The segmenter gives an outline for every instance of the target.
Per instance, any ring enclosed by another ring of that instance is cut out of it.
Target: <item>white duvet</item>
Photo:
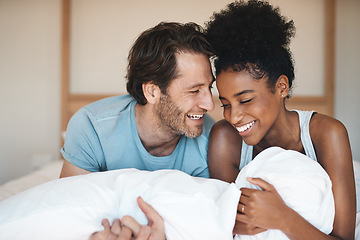
[[[271,148],[262,152],[247,166],[240,173],[235,184],[230,184],[217,180],[192,177],[179,171],[173,170],[162,170],[153,172],[141,171],[133,169],[118,170],[84,175],[51,181],[23,192],[0,202],[0,232],[2,240],[31,239],[68,239],[88,239],[91,233],[102,229],[101,222],[103,218],[112,219],[126,215],[131,215],[141,223],[146,224],[147,220],[136,204],[136,197],[140,196],[157,210],[164,219],[166,235],[168,240],[178,239],[195,240],[203,239],[210,240],[220,240],[233,239],[232,233],[240,192],[239,188],[243,186],[252,187],[245,180],[246,176],[261,177],[274,185],[287,203],[317,227],[326,233],[331,232],[334,215],[334,205],[331,190],[331,183],[326,173],[317,163],[303,155],[293,151],[286,151],[279,148]],[[275,230],[270,230],[254,236],[235,236],[236,239],[286,239],[285,235]]]
[[[286,204],[296,211],[313,225],[323,232],[327,234],[331,233],[333,225],[335,210],[331,181],[324,169],[318,163],[304,155],[298,152],[289,150],[284,150],[278,147],[272,147],[262,152],[249,164],[242,169],[236,180],[237,187],[258,188],[257,186],[253,185],[246,181],[246,177],[259,177],[272,184],[282,197]],[[254,236],[237,236],[233,239],[250,240],[256,240],[269,239],[278,240],[289,239],[280,230],[269,230]]]

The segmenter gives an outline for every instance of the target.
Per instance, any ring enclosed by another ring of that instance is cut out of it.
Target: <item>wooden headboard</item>
[[[334,0],[327,0],[325,3],[325,21],[326,25],[325,48],[325,87],[323,96],[308,96],[304,97],[300,96],[294,96],[289,99],[287,103],[287,109],[314,110],[328,115],[333,116],[334,102],[334,59],[335,45],[334,41],[335,35],[335,4]],[[69,120],[74,113],[81,107],[97,100],[112,95],[102,94],[79,94],[71,93],[69,88],[70,78],[69,80],[70,72],[70,20],[71,16],[70,14],[71,0],[62,0],[62,51],[61,92],[61,131],[65,132]],[[222,119],[222,111],[220,107],[220,102],[217,97],[214,97],[215,107],[214,111],[208,113],[216,120]],[[64,142],[61,139],[61,144]]]

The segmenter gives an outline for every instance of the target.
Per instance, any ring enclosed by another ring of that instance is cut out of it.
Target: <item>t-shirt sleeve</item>
[[[85,108],[81,108],[77,113],[75,113],[69,122],[66,133],[64,147],[60,150],[65,160],[78,167],[92,172],[101,171],[106,170],[103,151],[101,145],[97,132],[96,127],[96,120],[92,113]]]

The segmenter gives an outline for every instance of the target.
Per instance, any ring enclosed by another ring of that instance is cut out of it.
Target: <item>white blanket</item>
[[[296,211],[313,225],[328,235],[332,230],[335,211],[332,189],[332,184],[326,172],[317,162],[298,152],[289,150],[284,150],[278,147],[272,147],[262,152],[249,164],[241,170],[236,180],[236,184],[239,188],[243,187],[252,188],[260,188],[247,182],[245,177],[260,177],[274,186],[281,196],[286,204]],[[278,230],[269,230],[254,236],[237,236],[233,239],[250,240],[257,240],[270,239],[279,240],[288,239],[285,234]]]
[[[101,221],[104,218],[112,219],[126,215],[131,215],[141,223],[146,224],[147,220],[137,205],[136,198],[140,196],[157,210],[164,220],[167,239],[192,239],[196,240],[203,239],[232,239],[232,231],[235,220],[236,210],[240,192],[234,185],[217,180],[192,177],[182,172],[173,170],[165,170],[153,172],[148,172],[131,169],[126,169],[85,175],[61,179],[49,182],[16,195],[0,202],[0,235],[2,240],[30,239],[43,240],[55,240],[88,239],[91,233],[102,230]]]
[[[326,232],[331,231],[332,222],[334,212],[331,192],[331,184],[326,174],[318,164],[302,155],[276,148],[266,150],[256,157],[239,175],[237,181],[237,186],[217,180],[192,177],[179,171],[173,170],[164,170],[152,172],[129,169],[95,173],[51,181],[23,192],[0,202],[0,227],[1,239],[5,240],[28,239],[68,239],[87,239],[91,233],[102,230],[101,221],[104,218],[112,219],[126,215],[131,215],[141,223],[146,224],[147,220],[136,204],[136,197],[140,196],[157,210],[164,219],[166,235],[168,240],[184,239],[189,240],[193,239],[220,240],[232,239],[232,230],[234,225],[237,206],[240,195],[239,186],[248,186],[245,180],[246,176],[261,177],[275,185],[285,201],[311,221],[314,215],[321,216],[312,223]],[[241,236],[241,239],[284,239],[282,233],[275,230],[270,230],[264,233],[253,236]],[[313,198],[304,197],[311,192]],[[304,204],[305,199],[312,203]]]

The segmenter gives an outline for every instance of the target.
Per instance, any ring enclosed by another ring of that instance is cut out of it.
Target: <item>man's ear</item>
[[[289,92],[289,81],[287,77],[288,76],[282,75],[278,78],[276,85],[276,91],[280,96],[282,98],[286,98]]]
[[[154,104],[160,99],[160,95],[161,91],[159,87],[156,85],[152,83],[145,83],[143,84],[142,85],[142,89],[145,97],[148,103],[153,104]]]

